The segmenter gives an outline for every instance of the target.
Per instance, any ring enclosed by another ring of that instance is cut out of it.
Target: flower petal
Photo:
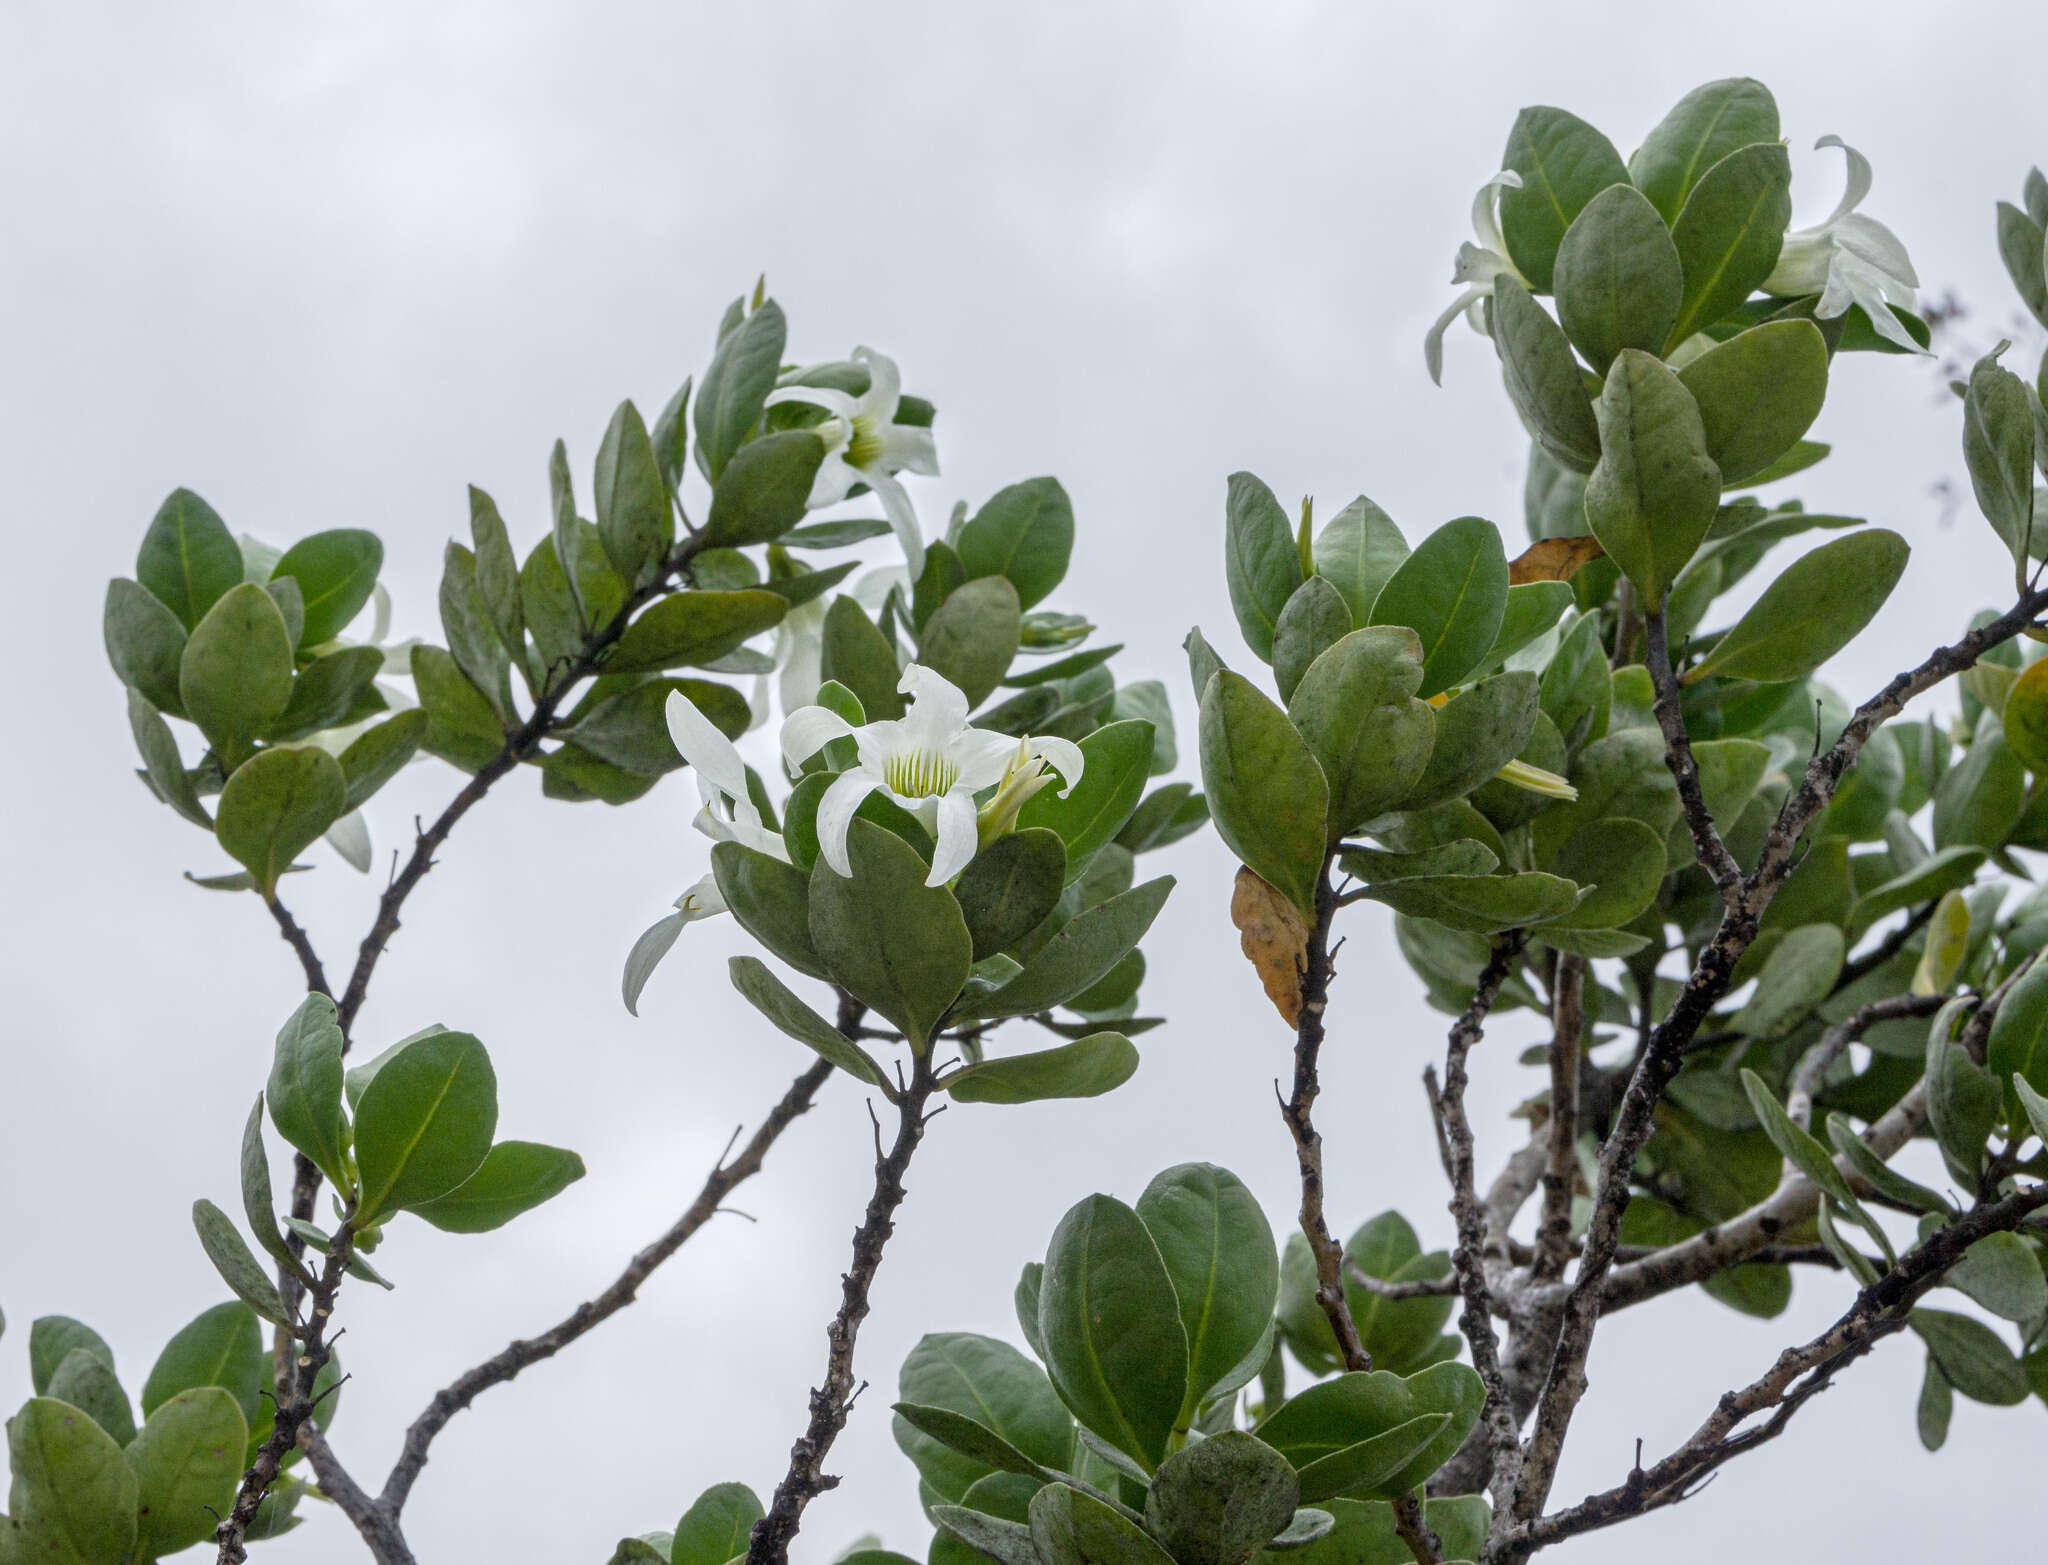
[[[745,767],[733,745],[702,711],[681,691],[671,691],[665,709],[670,736],[683,760],[698,771],[701,784],[709,784],[737,802],[748,799]]]
[[[671,948],[690,917],[681,911],[664,916],[640,935],[629,952],[622,975],[622,997],[629,1014],[637,1017],[637,1001],[652,973]]]
[[[909,698],[911,703],[903,721],[905,737],[911,745],[937,752],[948,750],[965,731],[969,704],[963,692],[935,671],[921,664],[912,663],[903,671],[897,690]]]
[[[787,403],[800,403],[823,408],[838,418],[851,420],[857,409],[856,399],[846,393],[835,388],[800,385],[793,385],[771,391],[764,400],[764,407]]]
[[[865,476],[844,460],[843,443],[839,449],[829,449],[818,470],[806,503],[807,509],[820,509],[842,502],[855,484],[865,481]]]
[[[865,346],[854,349],[853,358],[867,367],[870,375],[869,389],[859,400],[859,412],[884,425],[893,424],[901,393],[901,379],[899,370],[894,360]]]
[[[847,837],[853,817],[868,795],[879,786],[879,778],[863,769],[843,773],[829,785],[820,801],[816,819],[816,828],[821,854],[832,869],[842,876],[850,876],[851,872],[847,846]]]
[[[325,840],[349,865],[360,873],[368,874],[371,866],[372,846],[368,828],[360,810],[352,810],[335,820],[325,833]]]
[[[1461,293],[1435,321],[1425,336],[1424,346],[1426,366],[1433,382],[1441,386],[1444,335],[1454,320],[1469,306],[1485,296],[1491,290],[1481,286],[1472,286]]]
[[[1502,170],[1482,185],[1475,196],[1472,211],[1472,225],[1475,235],[1486,248],[1505,258],[1507,253],[1496,215],[1496,192],[1503,188],[1521,189],[1523,181],[1513,170]]]
[[[1078,745],[1068,740],[1054,736],[1032,736],[1028,741],[1031,751],[1059,773],[1065,785],[1058,795],[1065,798],[1082,778],[1085,767],[1085,758]]]
[[[940,471],[933,432],[928,428],[892,423],[883,430],[881,453],[875,464],[885,472],[908,472],[925,476],[937,476]]]
[[[925,884],[929,887],[942,887],[964,870],[974,857],[977,849],[977,819],[972,794],[965,787],[957,787],[937,800],[936,846],[932,865]]]
[[[923,573],[925,550],[922,532],[908,494],[898,480],[886,474],[870,471],[863,475],[882,503],[884,511],[903,550],[909,579],[914,582]]]
[[[844,717],[828,708],[814,705],[801,707],[789,713],[783,723],[780,742],[785,760],[791,767],[799,767],[832,740],[856,734],[856,730]]]
[[[1010,736],[976,728],[967,728],[949,747],[950,757],[958,768],[958,786],[976,791],[1002,780],[1018,752],[1018,742]]]
[[[1847,180],[1844,194],[1834,211],[1822,226],[1831,227],[1857,208],[1870,191],[1874,182],[1872,167],[1867,158],[1836,134],[1822,136],[1815,144],[1815,150],[1838,148],[1844,152],[1847,162]]]

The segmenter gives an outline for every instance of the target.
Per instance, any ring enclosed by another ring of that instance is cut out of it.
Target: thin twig
[[[1666,762],[1676,782],[1681,807],[1700,865],[1719,888],[1724,902],[1732,906],[1742,887],[1743,873],[1723,841],[1704,800],[1698,769],[1681,709],[1679,687],[1669,659],[1664,610],[1660,607],[1646,613],[1646,664],[1655,690],[1654,714],[1664,736]]]
[[[1531,1272],[1532,1280],[1541,1284],[1561,1277],[1570,1247],[1572,1199],[1577,1181],[1577,1105],[1582,1041],[1585,1024],[1583,993],[1586,958],[1559,952],[1552,989],[1553,1038],[1548,1052],[1551,1083],[1548,1156],[1542,1179],[1543,1199]]]

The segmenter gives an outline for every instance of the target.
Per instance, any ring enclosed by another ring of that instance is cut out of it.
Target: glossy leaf
[[[1324,855],[1330,789],[1312,750],[1284,713],[1246,679],[1226,670],[1213,677],[1201,702],[1199,744],[1204,791],[1220,836],[1233,854],[1308,914],[1312,914]]]
[[[383,546],[376,534],[360,529],[338,529],[312,534],[288,549],[273,568],[271,580],[296,579],[303,599],[304,620],[300,643],[308,647],[320,646],[341,633],[369,601],[383,562]]]
[[[674,1527],[667,1559],[671,1565],[722,1565],[747,1553],[750,1530],[766,1513],[754,1490],[743,1484],[729,1482],[712,1485],[697,1497]]]
[[[355,1114],[355,1148],[361,1183],[357,1224],[373,1223],[382,1214],[423,1204],[448,1194],[477,1172],[489,1150],[497,1119],[496,1076],[482,1044],[466,1033],[438,1032],[414,1040],[385,1062],[363,1090]]]
[[[1543,307],[1513,278],[1502,276],[1496,283],[1493,298],[1493,333],[1510,399],[1542,449],[1561,466],[1575,472],[1590,472],[1600,456],[1599,429],[1569,338]]]
[[[1332,516],[1316,536],[1311,550],[1316,574],[1335,586],[1349,611],[1354,627],[1368,624],[1372,603],[1410,551],[1399,529],[1378,505],[1361,495]]]
[[[1517,269],[1537,291],[1550,291],[1560,245],[1569,227],[1593,198],[1609,187],[1627,182],[1628,172],[1612,142],[1592,125],[1560,108],[1534,106],[1521,109],[1510,132],[1501,166],[1520,175],[1521,187],[1501,190],[1498,213],[1504,241]]]
[[[1065,577],[1073,545],[1074,523],[1071,501],[1057,479],[1042,476],[999,489],[964,525],[952,542],[969,580],[999,575],[1013,584],[1021,608],[1029,609],[1044,599]]]
[[[137,558],[136,579],[152,596],[168,608],[188,631],[196,627],[221,596],[244,582],[244,563],[235,538],[212,507],[195,493],[181,488],[165,498],[145,534]]]
[[[192,1211],[194,1225],[209,1259],[233,1292],[261,1316],[275,1324],[289,1327],[292,1323],[273,1281],[248,1248],[231,1221],[217,1206],[203,1199],[195,1202]]]
[[[958,903],[947,888],[926,886],[928,867],[920,856],[889,831],[856,817],[846,838],[852,876],[841,876],[821,857],[811,875],[809,923],[813,946],[836,982],[895,1024],[920,1053],[964,985],[972,962],[972,942]]]
[[[179,696],[183,710],[200,729],[229,769],[249,755],[253,742],[285,709],[292,691],[293,644],[276,604],[260,586],[241,583],[221,595],[194,628],[183,649],[179,669]]]
[[[1090,856],[1114,839],[1128,821],[1143,794],[1153,755],[1154,732],[1151,724],[1138,718],[1105,724],[1078,741],[1084,763],[1083,776],[1063,798],[1061,787],[1043,788],[1025,804],[1018,817],[1019,830],[1039,828],[1055,831],[1065,845],[1070,876],[1078,874]]]
[[[1188,1348],[1190,1372],[1177,1426],[1186,1427],[1209,1394],[1262,1339],[1270,1322],[1278,1287],[1278,1254],[1271,1229],[1256,1200],[1236,1175],[1208,1163],[1190,1163],[1171,1168],[1154,1177],[1136,1204],[1135,1211],[1156,1245],[1173,1285]]]
[[[333,1000],[323,994],[309,994],[278,1033],[265,1094],[271,1119],[284,1139],[304,1154],[339,1188],[347,1188],[342,1098],[344,1041]]]
[[[1248,1432],[1232,1430],[1170,1455],[1159,1467],[1145,1499],[1146,1528],[1179,1565],[1244,1565],[1268,1540],[1291,1524],[1299,1500],[1300,1482],[1286,1458]]]
[[[1904,539],[1889,530],[1872,528],[1826,543],[1790,565],[1686,676],[1688,683],[1708,673],[1766,683],[1790,682],[1812,673],[1850,641],[1882,607],[1902,573],[1910,550]]]
[[[327,751],[308,749],[268,749],[246,761],[227,779],[218,803],[214,829],[222,847],[249,871],[264,896],[272,895],[278,877],[346,811],[346,781],[341,766]]]
[[[1417,634],[1422,648],[1423,676],[1415,694],[1425,699],[1453,686],[1472,671],[1494,643],[1504,617],[1509,583],[1506,558],[1498,531],[1481,517],[1462,517],[1434,530],[1396,571],[1375,602],[1370,619],[1374,625],[1407,626]]]
[[[898,1379],[898,1396],[903,1403],[939,1408],[974,1419],[1029,1460],[1048,1468],[1064,1468],[1071,1459],[1074,1425],[1042,1369],[1004,1341],[965,1332],[924,1335],[903,1362]],[[952,1501],[964,1498],[972,1484],[993,1470],[989,1464],[956,1451],[904,1420],[894,1423],[895,1440],[934,1491]]]
[[[1651,131],[1629,162],[1629,177],[1668,221],[1675,221],[1700,179],[1729,153],[1754,143],[1778,141],[1781,135],[1777,106],[1767,87],[1752,78],[1732,78],[1708,83],[1687,93]]]
[[[1623,348],[1659,353],[1679,312],[1683,278],[1678,253],[1664,221],[1650,201],[1626,183],[1615,183],[1600,191],[1576,214],[1556,253],[1554,283],[1560,325],[1597,374],[1604,374]]]
[[[992,991],[966,997],[954,1012],[954,1020],[987,1019],[1040,1012],[1075,998],[1101,979],[1143,939],[1173,889],[1174,879],[1164,876],[1107,899],[1072,918],[1025,962],[1023,969]]]
[[[877,1087],[893,1099],[895,1088],[881,1066],[860,1047],[802,1001],[755,957],[740,955],[729,959],[729,971],[734,987],[784,1034],[794,1039],[857,1079]]]
[[[1716,516],[1721,474],[1709,456],[1699,409],[1677,375],[1651,354],[1630,349],[1621,353],[1608,373],[1598,407],[1602,454],[1585,490],[1586,519],[1610,558],[1634,582],[1646,605],[1657,606],[1704,539]]]
[[[1803,320],[1766,321],[1712,347],[1683,366],[1677,377],[1695,401],[1704,430],[1706,451],[1719,471],[1723,487],[1755,479],[1793,450],[1821,410],[1827,391],[1829,358],[1825,340],[1812,322]]]
[[[1776,264],[1791,216],[1790,167],[1786,148],[1773,137],[1738,147],[1704,169],[1672,223],[1672,235],[1684,272],[1684,287],[1677,319],[1667,340],[1667,350],[1726,317],[1763,283]]]
[[[1283,609],[1304,580],[1299,550],[1284,510],[1265,483],[1246,471],[1230,475],[1226,505],[1225,546],[1226,579],[1233,608],[1246,644],[1261,661],[1272,662],[1275,636]]]
[[[752,637],[778,624],[788,610],[785,598],[760,588],[731,591],[684,591],[656,601],[627,627],[604,666],[607,673],[652,673],[679,666],[704,666],[724,657]]]
[[[125,1455],[137,1478],[139,1522],[136,1547],[141,1558],[152,1559],[212,1538],[219,1518],[231,1508],[242,1469],[249,1428],[231,1393],[215,1385],[182,1390],[155,1410]]]
[[[584,1162],[574,1151],[519,1140],[494,1143],[475,1172],[446,1195],[411,1205],[410,1210],[436,1228],[449,1232],[472,1233],[494,1230],[557,1195],[585,1174]]]
[[[10,1502],[14,1522],[6,1536],[13,1561],[50,1560],[62,1565],[128,1565],[136,1545],[138,1485],[119,1445],[91,1419],[65,1403],[37,1395],[6,1424],[12,1478]]]
[[[142,1389],[139,1402],[146,1419],[178,1393],[198,1387],[219,1387],[229,1392],[246,1421],[254,1416],[269,1380],[270,1354],[257,1318],[243,1303],[231,1301],[210,1307],[174,1334],[157,1358]]]

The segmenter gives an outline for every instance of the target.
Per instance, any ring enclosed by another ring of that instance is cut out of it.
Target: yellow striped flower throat
[[[948,794],[959,778],[959,765],[943,754],[921,747],[890,755],[885,764],[884,780],[887,787],[900,797],[910,799],[936,798]]]

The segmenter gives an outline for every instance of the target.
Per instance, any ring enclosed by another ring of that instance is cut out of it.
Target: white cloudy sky
[[[312,4],[166,7],[29,0],[0,15],[1,424],[8,453],[14,724],[0,973],[11,1001],[0,1116],[0,1401],[26,1396],[25,1324],[49,1311],[83,1315],[113,1339],[132,1389],[169,1332],[221,1293],[185,1221],[195,1195],[232,1201],[236,1134],[300,979],[258,903],[187,886],[219,853],[137,790],[118,691],[99,650],[99,599],[166,490],[194,486],[238,528],[279,540],[342,524],[382,533],[404,632],[429,632],[442,540],[465,526],[464,483],[487,486],[524,539],[542,528],[546,447],[563,434],[583,471],[617,398],[655,405],[704,357],[719,309],[765,268],[803,358],[880,345],[940,407],[945,476],[916,490],[928,518],[1022,475],[1059,473],[1083,524],[1065,607],[1090,611],[1130,647],[1126,677],[1164,676],[1191,727],[1177,644],[1195,620],[1232,643],[1219,566],[1223,475],[1250,466],[1285,496],[1373,494],[1410,533],[1473,510],[1517,527],[1521,441],[1483,344],[1456,334],[1440,393],[1420,362],[1470,200],[1523,102],[1570,105],[1628,148],[1682,90],[1719,74],[1763,74],[1783,102],[1801,222],[1833,206],[1841,165],[1811,142],[1839,131],[1876,162],[1874,210],[1906,236],[1930,289],[1957,288],[1991,339],[2012,307],[1992,249],[1991,209],[2048,150],[2037,74],[2048,27],[2031,4],[1345,5]],[[499,1063],[505,1133],[577,1146],[592,1174],[554,1206],[492,1237],[462,1240],[403,1225],[380,1260],[400,1291],[345,1299],[352,1383],[337,1442],[361,1476],[380,1477],[405,1422],[449,1375],[591,1294],[685,1202],[734,1124],[754,1119],[803,1061],[726,990],[730,926],[693,929],[634,1023],[618,1006],[616,972],[629,941],[703,866],[685,781],[628,810],[542,805],[528,776],[466,820],[411,907],[359,1028],[369,1048],[437,1019],[478,1032]],[[866,1180],[867,1113],[842,1079],[737,1202],[760,1221],[719,1220],[602,1333],[466,1414],[441,1440],[407,1517],[421,1559],[601,1560],[620,1533],[665,1526],[711,1480],[773,1486],[800,1423]],[[1071,1202],[1194,1157],[1234,1166],[1287,1221],[1292,1160],[1268,1093],[1287,1044],[1233,948],[1226,855],[1207,839],[1170,855],[1183,886],[1154,936],[1151,999],[1173,1013],[1123,1094],[1079,1107],[959,1108],[933,1127],[860,1347],[868,1394],[830,1463],[847,1483],[811,1508],[798,1553],[821,1563],[865,1530],[920,1555],[927,1535],[884,1414],[897,1363],[925,1329],[1013,1331],[1009,1285]],[[1896,1342],[1801,1416],[1794,1433],[1681,1511],[1579,1544],[1570,1558],[1707,1560],[1770,1535],[1779,1555],[1829,1561],[2005,1551],[2011,1485],[2038,1478],[2043,1410],[1959,1407],[1950,1451],[1930,1460],[1910,1431],[1919,1355]],[[1806,492],[1904,531],[1917,547],[1913,582],[1845,662],[1844,685],[1864,688],[2000,591],[1994,545],[1972,516],[1946,526],[1931,484],[1956,471],[1957,414],[1924,371],[1868,358],[1844,367],[1821,430],[1841,452]],[[1415,1075],[1442,1035],[1368,912],[1346,948],[1325,1072],[1333,1205],[1352,1220],[1398,1204],[1441,1243],[1449,1229]],[[1693,1299],[1623,1317],[1604,1334],[1559,1496],[1616,1480],[1639,1437],[1659,1451],[1846,1296],[1822,1281],[1770,1326]],[[331,860],[290,888],[331,967],[345,967],[374,889]],[[1507,1150],[1520,1022],[1484,1056],[1482,1154]],[[456,789],[452,771],[411,770],[372,809],[385,846]],[[356,1558],[339,1518],[320,1516],[268,1559]]]

